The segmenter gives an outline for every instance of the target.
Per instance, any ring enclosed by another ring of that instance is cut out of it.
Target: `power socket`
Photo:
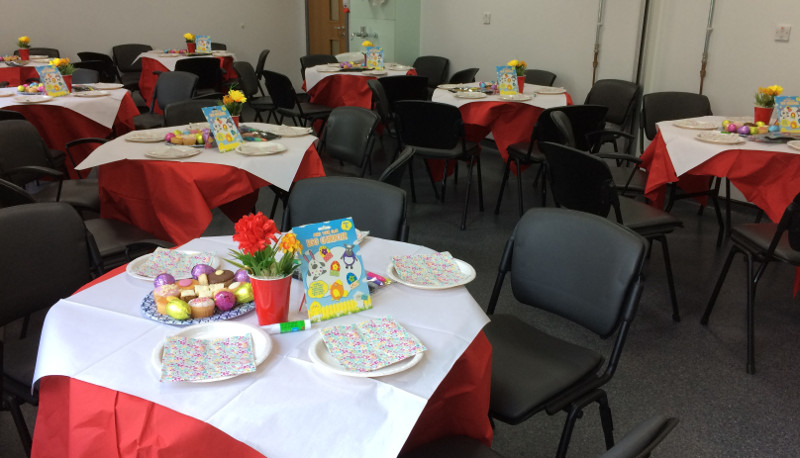
[[[483,24],[490,24],[491,22],[491,13],[489,12],[484,12],[482,16],[483,20]]]
[[[775,41],[784,42],[788,42],[789,40],[791,29],[791,25],[785,24],[780,24],[776,26],[775,35]]]

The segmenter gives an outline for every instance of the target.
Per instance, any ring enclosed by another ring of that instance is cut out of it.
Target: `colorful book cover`
[[[305,302],[308,308],[308,315],[311,322],[318,322],[372,308],[367,279],[366,270],[358,253],[360,247],[356,244],[357,236],[352,218],[339,219],[296,227],[292,229],[302,246],[301,259],[301,272],[305,289]]]
[[[775,106],[778,112],[778,124],[781,132],[790,132],[795,133],[800,132],[800,96],[777,96],[775,99]]]
[[[367,68],[378,70],[382,70],[385,68],[384,66],[383,49],[380,47],[366,47],[366,64]]]
[[[212,49],[211,48],[211,39],[209,35],[197,35],[196,38],[196,53],[211,53]]]
[[[202,107],[205,116],[210,125],[211,130],[220,152],[226,152],[234,149],[243,143],[243,139],[230,114],[225,106]]]
[[[46,66],[39,66],[35,67],[41,82],[44,84],[47,95],[54,97],[69,95],[69,90],[62,76],[57,68],[51,64]]]
[[[518,82],[515,69],[511,66],[506,65],[504,66],[497,66],[497,83],[499,94],[514,94],[518,93]]]

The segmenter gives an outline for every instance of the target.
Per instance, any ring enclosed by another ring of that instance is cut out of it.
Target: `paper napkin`
[[[162,355],[162,366],[161,381],[193,381],[214,379],[222,377],[228,377],[256,371],[256,367],[252,336],[248,334],[241,336],[236,336],[212,339],[197,339],[189,337],[169,337],[165,343]]]
[[[421,255],[397,256],[393,257],[393,262],[396,273],[403,281],[416,285],[427,286],[445,286],[458,284],[468,276],[462,272],[450,253],[446,252]]]
[[[177,279],[186,278],[191,278],[191,269],[198,264],[210,264],[214,256],[212,252],[190,253],[176,250],[172,250],[158,247],[146,261],[136,268],[135,273],[147,277],[155,277],[160,274],[164,273],[168,273],[172,275]]]
[[[416,355],[426,349],[416,337],[407,331],[391,317],[387,317],[377,320],[370,320],[352,325],[344,325],[328,327],[321,330],[326,345],[330,353],[341,365],[350,370],[361,372],[365,372],[377,370]]]

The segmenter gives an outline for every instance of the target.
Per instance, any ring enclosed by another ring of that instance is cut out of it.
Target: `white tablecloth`
[[[509,101],[499,98],[499,95],[489,95],[485,98],[473,99],[457,97],[455,93],[449,91],[444,89],[436,89],[432,96],[432,101],[444,103],[458,107],[462,106],[469,103],[495,102],[516,103],[521,103],[530,105],[545,109],[567,105],[567,98],[565,93],[559,94],[539,94],[535,93],[536,89],[545,87],[531,84],[525,84],[524,94],[533,96],[530,100],[524,101]],[[480,83],[471,83],[464,86],[470,86],[477,87]]]
[[[230,57],[235,60],[235,54],[225,51],[212,51],[211,55],[194,56],[190,56],[179,54],[169,54],[162,51],[155,50],[142,53],[134,61],[144,58],[154,59],[163,65],[170,71],[174,71],[176,62],[183,59],[190,59],[200,57]]]
[[[376,72],[365,71],[361,72],[351,72],[339,71],[331,72],[325,70],[338,68],[325,65],[320,65],[318,66],[306,68],[305,75],[305,79],[306,91],[308,91],[325,78],[335,75],[343,75],[351,77],[380,77],[391,76],[406,75],[410,69],[410,67],[402,70],[387,70]]]
[[[150,360],[153,350],[168,336],[181,330],[142,317],[139,305],[152,288],[152,283],[122,274],[60,301],[50,310],[44,324],[34,380],[50,375],[62,375],[137,396],[209,423],[269,457],[396,457],[428,400],[446,374],[489,319],[464,287],[435,291],[416,290],[396,283],[379,290],[373,297],[373,309],[316,325],[311,331],[273,335],[273,351],[254,373],[215,383],[162,383]],[[420,363],[405,372],[379,378],[359,378],[336,375],[314,365],[306,353],[321,326],[345,324],[391,315],[428,347]],[[419,246],[369,237],[362,243],[361,252],[367,270],[383,273],[392,256],[431,251]],[[196,239],[182,247],[191,250],[212,250],[223,257],[234,244],[229,236]],[[302,294],[301,283],[296,280],[292,291],[290,320],[303,318],[298,309]],[[255,313],[248,313],[235,320],[257,326]]]
[[[740,144],[717,144],[702,142],[695,138],[700,131],[696,130],[681,128],[674,125],[674,121],[657,122],[657,127],[661,134],[670,156],[676,175],[680,176],[702,163],[727,150],[755,150],[781,152],[795,154],[800,154],[800,152],[789,147],[784,143],[771,143],[747,141]],[[720,116],[708,116],[695,119],[712,122],[721,127],[721,122],[727,118]]]
[[[287,151],[276,154],[264,156],[244,156],[232,151],[221,154],[217,148],[205,149],[200,149],[200,154],[178,161],[218,164],[232,166],[246,171],[284,190],[289,190],[298,169],[308,148],[317,142],[317,137],[310,135],[296,137],[284,137],[272,141],[286,145]],[[125,140],[129,135],[141,135],[141,132],[151,132],[139,130],[131,132],[97,148],[83,161],[75,168],[79,170],[88,169],[100,165],[123,160],[155,160],[144,155],[148,152],[169,147],[164,143],[138,143]],[[181,131],[185,126],[177,127],[161,128],[151,130],[162,135],[177,129]],[[268,125],[261,123],[246,123],[246,125],[259,129],[266,129]]]
[[[107,128],[111,128],[117,115],[122,100],[125,96],[128,90],[120,89],[105,91],[110,95],[98,97],[78,97],[74,95],[68,95],[59,97],[55,97],[51,100],[37,104],[47,106],[60,106],[75,112],[98,123]],[[15,100],[18,94],[16,87],[12,88],[0,88],[0,108],[16,105],[22,105],[24,104]],[[4,94],[13,94],[10,96],[4,96]]]

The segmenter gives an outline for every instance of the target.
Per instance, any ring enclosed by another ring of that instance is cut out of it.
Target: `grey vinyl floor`
[[[686,225],[668,236],[682,321],[672,322],[662,256],[657,248],[648,262],[644,293],[615,378],[606,386],[612,410],[617,439],[640,422],[658,413],[679,417],[680,423],[653,455],[669,457],[800,457],[800,308],[792,296],[793,268],[783,265],[771,265],[758,289],[756,320],[756,375],[745,373],[744,262],[735,261],[708,328],[698,323],[728,248],[717,249],[715,243],[717,226],[711,208],[698,217],[698,205],[689,201],[679,201],[672,212]],[[466,231],[458,230],[466,182],[466,168],[462,166],[456,187],[450,180],[446,203],[434,201],[430,183],[420,162],[415,165],[418,202],[409,204],[410,242],[449,252],[475,266],[478,278],[467,286],[479,304],[486,308],[503,248],[518,218],[515,182],[509,184],[499,216],[493,212],[504,165],[496,152],[486,148],[482,156],[485,211],[479,212],[475,185],[472,190]],[[496,424],[493,448],[507,457],[545,457],[554,455],[565,417],[563,413],[551,416],[541,413],[516,426]],[[501,294],[498,311],[514,313],[551,333],[605,351],[611,344],[564,320],[515,303],[507,284]],[[597,456],[605,450],[596,406],[590,406],[575,428],[568,456],[583,457]],[[4,412],[0,414],[0,457],[23,457],[10,415]],[[523,174],[525,209],[539,204],[539,198],[533,187],[534,170]],[[206,234],[232,234],[234,224],[217,212]],[[734,223],[752,222],[755,212],[745,207],[734,207]],[[326,159],[325,164],[328,174],[352,173],[353,169]],[[387,164],[386,154],[377,150],[373,162],[373,178]],[[273,193],[265,189],[261,194],[257,208],[268,213]],[[25,407],[32,428],[36,409]],[[407,175],[403,187],[410,189]]]

